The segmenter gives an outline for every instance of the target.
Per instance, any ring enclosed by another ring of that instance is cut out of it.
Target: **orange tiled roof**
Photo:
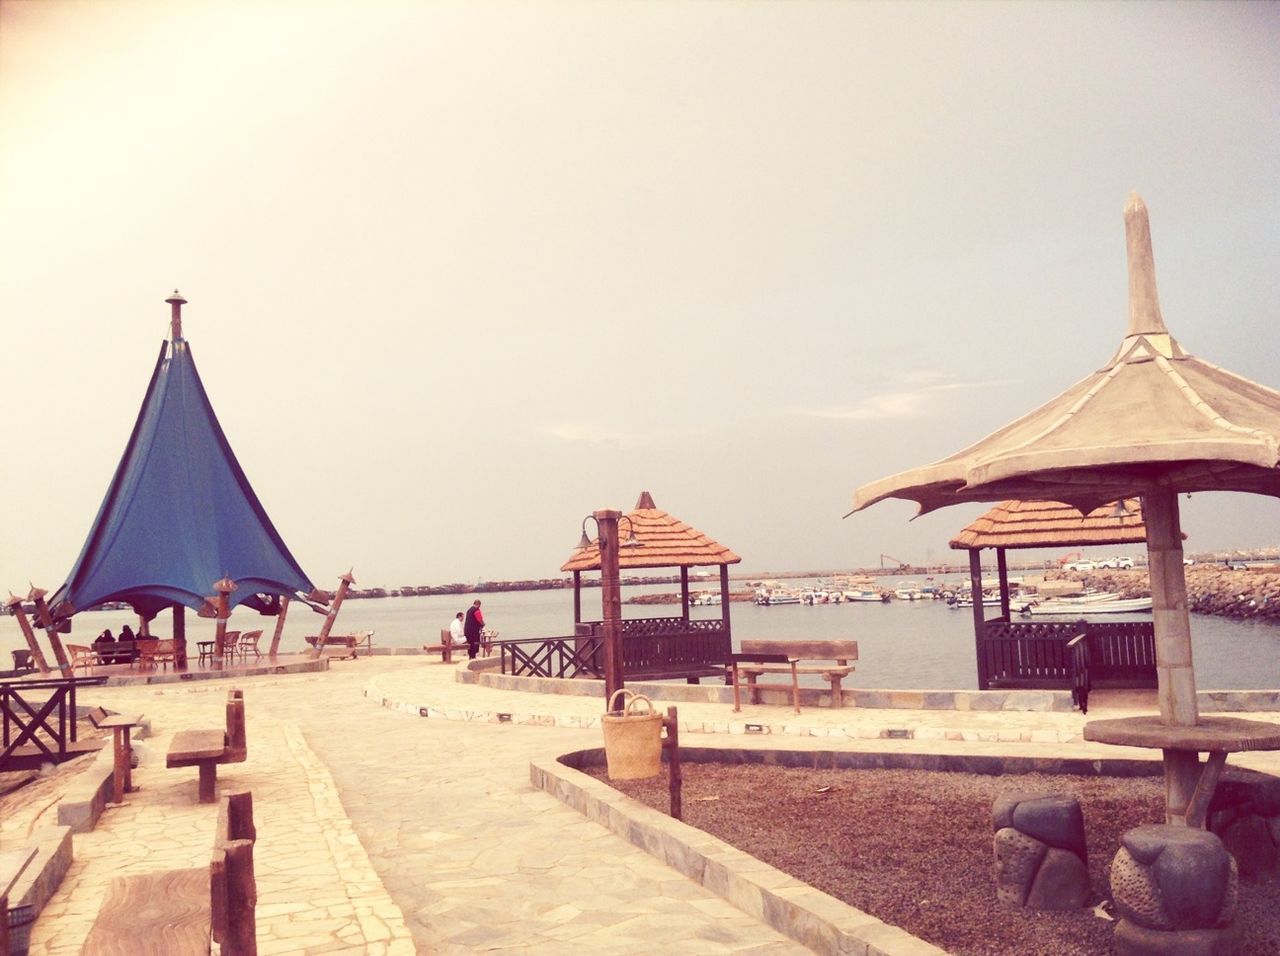
[[[1007,548],[1023,548],[1134,543],[1146,543],[1146,530],[1139,499],[1125,499],[1125,515],[1117,516],[1115,501],[1085,514],[1062,502],[1006,500],[962,530],[949,544],[954,549]]]
[[[635,509],[626,514],[642,547],[620,547],[619,567],[623,569],[702,566],[735,564],[741,561],[740,556],[657,507],[648,492],[642,492]],[[583,571],[600,570],[598,539],[594,539],[589,547],[576,549],[561,567],[561,571]],[[626,535],[626,522],[620,522],[622,535]]]

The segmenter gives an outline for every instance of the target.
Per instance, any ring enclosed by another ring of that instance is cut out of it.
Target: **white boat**
[[[810,606],[822,604],[837,603],[841,603],[843,599],[842,593],[838,591],[833,592],[825,589],[809,589],[800,594],[801,603]]]
[[[721,603],[721,595],[717,592],[698,592],[690,596],[689,601],[690,606],[719,606]]]
[[[919,585],[913,582],[905,582],[900,586],[895,588],[893,594],[899,600],[913,601],[925,599],[925,594]]]
[[[794,591],[783,589],[772,589],[766,590],[762,589],[756,592],[755,603],[762,606],[774,606],[788,604],[801,604],[800,595]]]
[[[867,602],[882,603],[885,599],[880,591],[872,587],[863,587],[857,588],[847,589],[843,591],[843,599],[847,602]]]
[[[1138,613],[1152,610],[1154,600],[1150,597],[1127,599],[1121,599],[1116,595],[1110,599],[1085,601],[1086,602],[1055,599],[1027,605],[1022,612],[1034,615],[1063,615],[1074,616],[1117,613]]]

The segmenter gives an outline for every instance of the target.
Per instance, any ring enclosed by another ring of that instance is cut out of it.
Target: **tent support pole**
[[[175,669],[182,670],[186,668],[187,664],[185,621],[185,606],[177,603],[173,608],[172,626],[175,661]]]
[[[999,581],[1001,613],[1006,623],[1011,622],[1010,595],[1006,549],[1000,546],[996,551]]]
[[[23,608],[21,598],[11,597],[7,605],[17,619],[25,640],[32,655],[33,662],[43,675],[49,675],[50,668],[35,636],[34,632]]]
[[[355,581],[350,571],[341,577],[339,586],[332,601],[326,618],[311,655],[315,659],[323,655],[325,643],[329,636],[350,585]]]
[[[283,632],[285,621],[290,603],[290,597],[286,595],[281,597],[281,602],[269,652],[269,658],[273,660],[276,659]]]
[[[47,604],[44,599],[45,591],[33,588],[28,597],[35,603],[37,620],[46,631],[52,645],[59,669],[64,677],[74,677],[74,673],[52,618]]]
[[[723,626],[726,634],[731,636],[730,613],[730,597],[728,565],[722,563],[719,567]]]

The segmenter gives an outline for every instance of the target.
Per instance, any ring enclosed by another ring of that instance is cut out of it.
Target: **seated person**
[[[126,624],[121,629],[117,644],[116,663],[129,663],[133,661],[136,655],[136,637],[130,626]]]
[[[110,664],[116,661],[116,641],[109,627],[99,634],[93,642],[92,646],[98,657],[98,661],[103,664]]]

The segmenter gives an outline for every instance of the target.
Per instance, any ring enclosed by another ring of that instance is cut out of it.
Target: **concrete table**
[[[1083,735],[1086,740],[1116,745],[1162,749],[1164,761],[1166,792],[1166,822],[1200,828],[1204,826],[1208,808],[1228,753],[1248,751],[1280,750],[1280,724],[1232,717],[1200,717],[1194,726],[1166,725],[1158,715],[1144,716],[1090,721],[1085,725]],[[1207,752],[1207,760],[1201,765],[1200,752]]]
[[[113,734],[114,768],[113,782],[114,786],[114,803],[123,803],[125,793],[134,791],[131,780],[131,752],[130,732],[132,728],[139,725],[143,719],[141,715],[129,716],[115,715],[103,719],[99,724],[99,728],[111,729]]]

